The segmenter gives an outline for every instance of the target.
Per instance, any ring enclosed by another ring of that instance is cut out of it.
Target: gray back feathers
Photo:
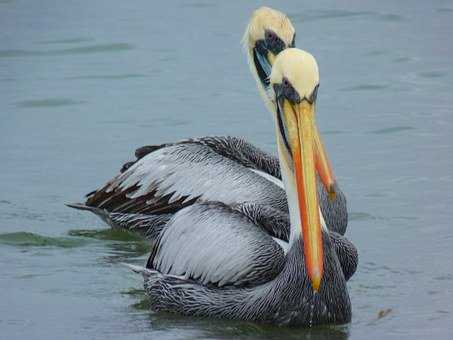
[[[227,204],[243,202],[260,202],[267,205],[286,207],[286,202],[284,190],[255,173],[245,166],[214,152],[207,146],[196,144],[178,144],[159,149],[147,155],[138,161],[125,172],[113,179],[105,189],[107,193],[115,191],[127,192],[128,199],[135,199],[152,193],[154,197],[169,197],[168,204],[182,198],[186,200],[197,198],[208,201],[221,201]]]

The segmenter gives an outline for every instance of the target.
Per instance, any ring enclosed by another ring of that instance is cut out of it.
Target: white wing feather
[[[153,261],[153,267],[164,274],[180,275],[197,280],[203,284],[214,283],[220,286],[231,284],[238,285],[247,282],[257,283],[279,272],[284,262],[283,248],[264,231],[239,212],[234,211],[222,204],[207,203],[209,204],[198,204],[182,209],[171,219],[159,242],[159,246]]]

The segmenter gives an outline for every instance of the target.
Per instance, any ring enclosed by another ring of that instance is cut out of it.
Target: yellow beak
[[[306,269],[314,290],[318,291],[320,286],[323,274],[323,246],[316,185],[316,171],[315,173],[317,155],[319,151],[317,148],[316,141],[318,134],[314,117],[314,105],[304,100],[298,104],[293,106],[288,100],[284,100],[282,109],[284,117],[288,142],[290,145],[292,156],[300,215],[305,263]]]

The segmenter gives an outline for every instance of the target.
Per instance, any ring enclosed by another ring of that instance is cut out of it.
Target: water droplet
[[[313,325],[314,308],[314,301],[317,293],[315,292],[314,291],[313,296],[310,304],[310,308],[309,323],[309,324],[310,329]]]

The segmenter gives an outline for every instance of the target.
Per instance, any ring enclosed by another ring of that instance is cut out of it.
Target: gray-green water
[[[195,136],[219,134],[241,135],[271,152],[275,148],[271,115],[265,111],[247,67],[239,42],[251,11],[262,3],[254,1],[167,1],[161,4],[149,1],[0,1],[0,337],[5,339],[94,338],[227,338],[240,336],[250,338],[294,337],[329,338],[453,338],[453,232],[451,208],[453,204],[453,1],[270,1],[266,3],[289,14],[297,30],[297,45],[315,54],[320,67],[321,83],[318,99],[318,122],[340,183],[349,199],[350,219],[347,236],[360,248],[360,266],[349,285],[354,317],[349,327],[308,330],[283,330],[249,324],[193,319],[150,313],[142,289],[142,280],[122,266],[122,262],[142,264],[146,257],[147,246],[134,237],[109,231],[95,217],[70,210],[62,203],[77,200],[116,173],[137,146]]]

